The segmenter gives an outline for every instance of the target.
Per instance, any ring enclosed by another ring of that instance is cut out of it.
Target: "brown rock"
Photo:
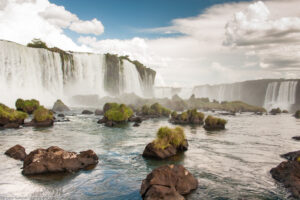
[[[81,152],[78,154],[74,152],[68,152],[56,146],[52,146],[47,149],[37,149],[33,151],[28,155],[24,161],[22,174],[26,175],[35,174],[49,173],[56,172],[74,172],[87,167],[91,165],[94,165],[98,163],[98,158],[96,154],[91,150]]]
[[[21,160],[23,161],[25,159],[26,155],[25,148],[20,145],[19,146],[18,144],[14,146],[9,149],[5,152],[6,155],[13,158],[17,160]]]
[[[191,191],[196,189],[198,185],[197,179],[187,170],[181,165],[166,165],[161,167],[154,169],[151,173],[147,175],[146,179],[143,180],[141,187],[140,194],[144,200],[151,200],[158,199],[167,200],[171,199],[178,200],[184,200],[183,195],[189,194]]]
[[[4,128],[11,129],[17,129],[21,126],[19,124],[15,123],[11,123],[4,125]]]

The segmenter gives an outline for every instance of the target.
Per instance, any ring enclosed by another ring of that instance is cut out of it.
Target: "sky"
[[[10,40],[25,45],[34,38],[39,38],[43,40],[50,46],[56,46],[65,50],[85,52],[104,53],[113,53],[121,55],[129,55],[131,59],[138,60],[157,71],[156,86],[190,87],[195,85],[227,83],[248,80],[267,78],[299,78],[300,72],[300,0],[231,1],[225,0],[107,0],[0,0],[0,39]]]

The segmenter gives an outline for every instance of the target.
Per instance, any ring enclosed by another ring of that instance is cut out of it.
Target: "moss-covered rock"
[[[17,100],[15,104],[17,110],[20,111],[27,112],[25,113],[32,114],[40,105],[39,101],[34,99],[28,100],[24,100],[20,98],[18,99]]]
[[[280,108],[279,107],[277,108],[273,108],[270,112],[270,114],[275,115],[283,113],[282,112]]]
[[[26,117],[27,119],[28,115],[26,113],[12,109],[3,104],[0,103],[0,126],[4,126],[10,124],[23,124]]]
[[[205,115],[201,112],[197,112],[197,110],[195,109],[191,110],[188,110],[179,114],[173,112],[171,116],[170,122],[174,124],[195,124],[202,125]]]
[[[205,123],[204,128],[207,130],[220,130],[225,129],[225,126],[227,122],[225,119],[214,117],[210,115],[205,119]]]
[[[33,114],[33,118],[32,123],[34,123],[33,126],[40,127],[45,127],[52,126],[54,121],[54,117],[52,112],[51,111],[47,109],[42,106],[39,106],[38,109],[35,110]]]
[[[172,112],[168,109],[164,107],[158,103],[155,103],[150,106],[150,108],[148,105],[144,105],[141,109],[141,113],[140,111],[139,115],[150,118],[161,117],[169,117],[171,113]]]
[[[296,111],[294,116],[296,117],[294,118],[300,119],[300,110],[298,110]]]
[[[56,112],[63,112],[70,111],[69,107],[64,104],[59,98],[54,104],[52,110]]]
[[[184,131],[181,127],[177,127],[173,129],[168,127],[162,127],[158,130],[157,134],[156,139],[152,142],[147,145],[143,153],[144,158],[145,157],[149,157],[153,158],[164,159],[175,155],[180,152],[184,151],[188,149],[188,144]]]
[[[129,118],[133,117],[133,113],[132,109],[124,104],[110,103],[106,103],[103,108],[104,112],[104,117],[97,122],[100,123],[105,123],[106,126],[112,127],[116,125],[121,123],[128,122]]]

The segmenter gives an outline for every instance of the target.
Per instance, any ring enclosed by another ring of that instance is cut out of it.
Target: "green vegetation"
[[[144,115],[151,115],[162,116],[169,117],[169,116],[171,113],[172,112],[168,109],[162,106],[158,103],[155,103],[150,106],[150,107],[146,105],[143,106],[141,110],[141,114]]]
[[[123,104],[118,104],[112,103],[110,108],[106,111],[104,115],[108,120],[116,122],[123,122],[128,120],[133,114],[133,112],[131,108]]]
[[[39,39],[35,38],[31,41],[32,42],[27,44],[28,47],[37,48],[41,48],[48,49],[48,48],[47,44]]]
[[[250,105],[241,101],[234,101],[230,102],[224,101],[220,103],[219,102],[214,100],[211,103],[208,98],[195,98],[195,96],[191,96],[191,98],[187,101],[189,109],[190,108],[196,108],[206,110],[219,110],[231,112],[266,112],[266,110],[264,108],[256,106]]]
[[[40,106],[34,111],[33,115],[33,119],[37,122],[43,122],[49,120],[53,120],[53,113],[47,109],[42,106]]]
[[[17,110],[20,111],[27,112],[25,113],[31,114],[38,108],[40,104],[38,103],[40,102],[34,99],[28,100],[24,100],[19,98],[19,100],[18,98],[15,104]]]
[[[14,122],[16,121],[23,120],[29,116],[27,114],[23,112],[17,111],[8,107],[5,105],[0,103],[0,118],[2,119],[6,119],[10,122]]]
[[[184,131],[181,127],[177,127],[173,129],[172,129],[168,127],[162,127],[158,130],[157,134],[157,138],[154,140],[154,144],[155,148],[160,149],[164,149],[171,145],[173,145],[176,147],[177,147],[184,144],[186,142],[185,137],[186,139]]]
[[[300,110],[298,110],[296,111],[294,116],[296,117],[294,118],[300,119]]]
[[[225,126],[227,122],[226,120],[220,118],[214,117],[210,115],[205,119],[205,124],[204,128],[207,129],[225,129]]]
[[[103,111],[104,113],[112,108],[118,108],[119,106],[119,104],[117,103],[106,103],[103,107]]]
[[[179,114],[173,112],[171,116],[171,118],[170,122],[176,124],[203,124],[203,122],[205,115],[201,112],[197,112],[196,108],[191,110],[188,110]]]
[[[270,114],[274,115],[282,113],[281,109],[279,107],[277,108],[273,108],[270,112]]]

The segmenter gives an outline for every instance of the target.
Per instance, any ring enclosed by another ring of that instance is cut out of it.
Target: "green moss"
[[[117,103],[106,103],[103,107],[103,111],[104,113],[109,110],[113,108],[118,108],[119,106],[119,104]]]
[[[295,118],[300,119],[300,110],[297,110],[295,113]]]
[[[8,107],[5,105],[0,103],[0,118],[4,118],[7,119],[11,122],[17,121],[19,120],[23,120],[29,116],[27,114],[23,112],[17,111]]]
[[[164,149],[171,145],[173,145],[177,147],[184,144],[185,142],[185,135],[184,131],[181,127],[177,127],[173,129],[172,129],[168,127],[162,127],[158,130],[157,134],[157,138],[154,140],[154,144],[155,148],[160,149]]]
[[[178,115],[176,111],[173,111],[171,114],[172,119],[173,118],[176,118]]]
[[[148,105],[144,105],[141,110],[143,116],[144,115],[153,115],[169,117],[169,116],[171,113],[172,112],[168,109],[162,106],[158,103],[155,103],[153,104],[149,107]]]
[[[107,119],[112,121],[119,122],[127,121],[133,114],[133,112],[131,108],[123,104],[118,105],[114,104],[112,104],[113,106],[104,113],[106,114],[104,114]]]
[[[17,100],[15,104],[17,110],[20,111],[27,112],[25,113],[31,114],[38,108],[40,104],[38,103],[40,102],[34,99],[29,100],[17,99]]]
[[[223,127],[225,128],[225,126],[227,122],[227,121],[221,118],[214,117],[210,115],[205,119],[205,126],[212,128],[216,128]]]
[[[42,106],[40,106],[34,111],[33,115],[33,119],[37,122],[42,122],[48,120],[53,120],[53,113],[47,109]]]
[[[32,40],[32,42],[27,44],[28,47],[37,48],[41,48],[48,49],[47,44],[39,39],[36,38]]]

